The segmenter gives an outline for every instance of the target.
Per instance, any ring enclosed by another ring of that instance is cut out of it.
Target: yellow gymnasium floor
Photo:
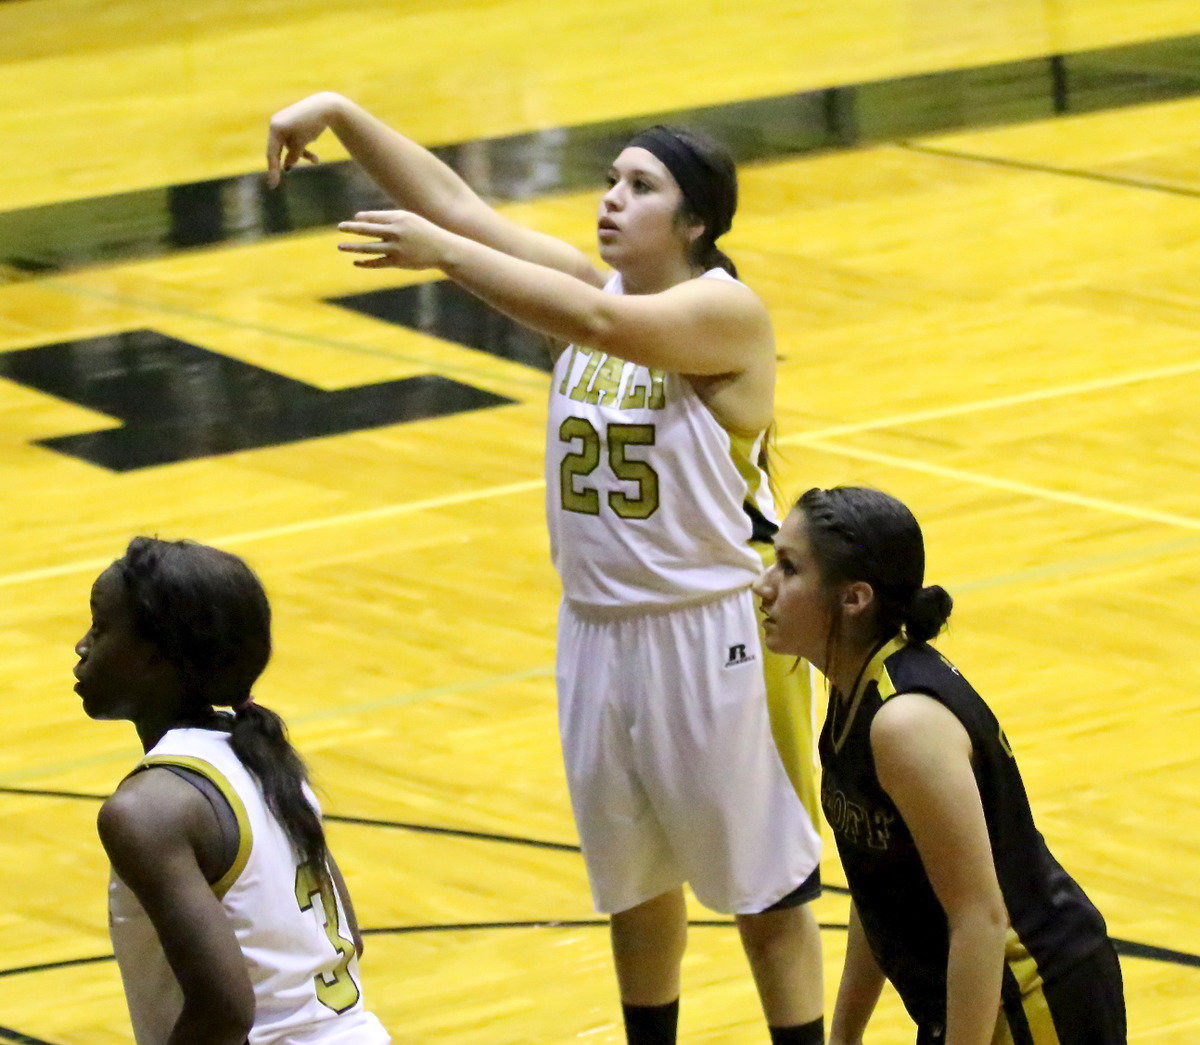
[[[515,215],[592,251],[593,208],[603,166],[628,129],[679,111],[726,136],[743,162],[743,207],[728,249],[774,313],[782,362],[779,408],[782,488],[860,481],[883,486],[912,504],[927,528],[931,576],[956,596],[955,624],[942,643],[994,705],[1015,745],[1044,834],[1102,909],[1121,944],[1133,1042],[1200,1042],[1198,611],[1200,607],[1200,289],[1200,10],[1184,0],[882,0],[545,4],[532,0],[415,0],[390,8],[344,1],[0,0],[0,683],[9,731],[0,755],[0,1042],[103,1045],[131,1040],[104,922],[105,863],[93,830],[97,804],[139,753],[131,727],[84,720],[69,678],[92,579],[135,532],[198,538],[246,555],[266,579],[277,613],[277,653],[258,698],[286,715],[324,790],[332,837],[369,935],[364,971],[369,1002],[401,1042],[505,1043],[621,1040],[605,929],[591,911],[558,759],[552,673],[556,589],[541,516],[544,373],[529,342],[428,279],[355,270],[333,250],[332,224],[370,197],[334,145],[278,195],[259,179],[267,115],[315,88],[339,88],[445,155]],[[734,930],[696,907],[681,1021],[682,1041],[755,1042],[765,1037]],[[831,847],[823,866],[827,993],[831,1002],[844,946],[844,880]],[[911,1041],[910,1023],[889,994],[870,1033],[872,1044]]]

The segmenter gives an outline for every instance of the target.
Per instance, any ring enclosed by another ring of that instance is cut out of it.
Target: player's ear
[[[842,612],[847,616],[858,619],[871,610],[875,603],[875,594],[871,585],[865,581],[854,581],[843,585],[839,601]]]

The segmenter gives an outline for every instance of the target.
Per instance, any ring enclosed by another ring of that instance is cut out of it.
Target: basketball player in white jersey
[[[303,762],[288,741],[279,716],[251,700],[251,688],[270,657],[270,608],[261,583],[241,559],[203,545],[135,537],[124,555],[101,574],[92,588],[90,628],[77,645],[76,689],[90,718],[132,720],[147,754],[101,808],[98,830],[113,867],[109,892],[110,930],[138,1045],[382,1045],[391,1039],[377,1019],[364,1009],[358,965],[361,939],[343,879],[329,852]]]
[[[678,129],[656,127],[635,137],[612,163],[597,222],[600,255],[616,272],[603,274],[577,248],[513,223],[489,206],[436,157],[341,96],[323,92],[283,110],[271,120],[267,163],[272,184],[301,159],[316,160],[307,147],[328,127],[403,211],[362,212],[340,228],[370,239],[341,244],[367,268],[437,269],[502,313],[552,339],[558,347],[551,385],[547,461],[547,505],[554,559],[564,587],[557,668],[561,732],[570,791],[596,908],[611,914],[612,941],[628,1039],[632,1043],[674,1042],[686,924],[683,883],[708,907],[736,915],[774,1042],[822,1041],[819,929],[807,904],[820,889],[808,696],[800,698],[800,726],[779,708],[777,734],[797,742],[788,768],[772,738],[762,650],[750,588],[763,566],[751,539],[770,540],[776,520],[760,458],[765,433],[772,420],[776,356],[767,310],[714,243],[729,228],[736,204],[736,173],[728,154],[706,138]]]

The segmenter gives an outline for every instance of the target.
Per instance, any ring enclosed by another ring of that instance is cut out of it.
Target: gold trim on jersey
[[[234,788],[220,771],[210,763],[198,757],[183,755],[157,755],[144,757],[132,773],[136,773],[148,768],[162,766],[175,766],[189,770],[203,776],[216,786],[228,803],[235,816],[238,829],[238,849],[234,860],[229,868],[211,888],[218,899],[222,899],[243,871],[249,859],[253,842],[251,826],[244,804]]]
[[[762,432],[752,436],[736,433],[721,425],[730,441],[730,451],[732,462],[746,485],[746,493],[743,499],[757,505],[757,498],[763,482],[763,473],[756,463],[756,449],[762,437]]]
[[[886,660],[906,644],[900,636],[896,636],[883,645],[869,660],[861,671],[853,689],[853,698],[846,712],[846,718],[839,728],[836,722],[836,710],[844,703],[840,695],[835,695],[830,707],[831,725],[831,739],[834,751],[839,753],[849,735],[863,698],[871,683],[876,682],[881,700],[886,700],[896,694],[896,688],[885,666]]]

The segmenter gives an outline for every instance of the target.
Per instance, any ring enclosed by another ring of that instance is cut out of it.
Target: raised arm
[[[503,253],[450,232],[408,211],[361,212],[354,221],[340,223],[343,231],[376,238],[378,242],[351,242],[340,245],[344,250],[376,256],[356,263],[364,267],[436,268],[498,310],[521,323],[561,342],[586,346],[639,364],[691,375],[739,374],[756,369],[773,376],[774,344],[769,317],[759,297],[741,283],[709,279],[692,279],[655,294],[610,295],[579,279]]]
[[[211,813],[199,792],[167,771],[150,769],[126,781],[102,806],[98,820],[99,835],[116,873],[136,896],[154,926],[167,959],[182,990],[185,1003],[167,1045],[242,1045],[247,1039],[254,1020],[255,1002],[246,964],[226,914],[205,877],[197,858],[198,837]]]
[[[912,835],[928,877],[947,918],[950,940],[947,974],[946,1045],[989,1045],[1000,1013],[1000,995],[1008,917],[997,878],[981,799],[971,765],[972,743],[960,722],[943,704],[923,694],[900,694],[886,701],[872,722],[871,741],[879,781],[896,805]]]
[[[307,148],[327,129],[332,130],[351,155],[396,203],[448,230],[512,256],[564,272],[599,287],[604,278],[581,251],[570,244],[510,221],[479,197],[460,176],[425,148],[394,130],[348,99],[333,92],[320,92],[277,112],[270,120],[267,150],[268,183],[278,185],[284,173],[304,159],[315,162],[318,157]]]

